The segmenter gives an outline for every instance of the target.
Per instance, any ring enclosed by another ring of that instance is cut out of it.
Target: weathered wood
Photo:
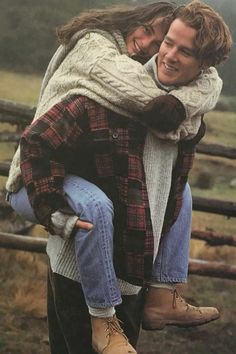
[[[13,124],[27,125],[32,119],[35,113],[36,108],[26,105],[11,101],[4,100],[0,100],[0,122],[7,122]],[[197,151],[198,153],[229,158],[232,159],[236,159],[236,149],[232,147],[227,147],[220,145],[216,144],[212,144],[200,143],[197,147]]]
[[[234,202],[230,202],[213,199],[198,197],[193,197],[193,209],[197,211],[201,211],[211,213],[223,215],[230,217],[236,217],[236,203]]]
[[[213,277],[227,279],[236,280],[236,266],[232,266],[224,263],[222,262],[213,262],[202,260],[190,259],[189,264],[189,273],[191,274],[203,276]]]
[[[0,142],[18,142],[21,136],[21,134],[13,133],[3,132],[1,133],[0,134]]]
[[[0,247],[10,249],[42,253],[45,253],[46,249],[47,240],[44,238],[26,236],[0,232]],[[231,266],[224,263],[218,262],[211,262],[202,260],[190,259],[189,266],[189,273],[192,274],[204,276],[214,277],[228,279],[232,279],[236,280],[236,266]]]
[[[13,124],[18,124],[25,125],[29,123],[32,119],[34,116],[36,108],[35,107],[31,107],[26,105],[14,102],[5,100],[0,100],[0,122],[5,122]]]
[[[226,158],[232,159],[236,159],[236,148],[223,146],[224,145],[215,144],[211,144],[201,143],[197,145],[196,150],[198,153],[205,154],[213,156],[225,157]]]
[[[210,231],[206,231],[192,230],[191,234],[192,238],[202,240],[206,242],[207,242],[208,245],[213,246],[218,246],[225,245],[232,246],[236,246],[236,236],[234,235],[228,235],[218,234],[214,232]]]
[[[10,164],[9,162],[0,162],[0,176],[8,176],[9,172]]]
[[[32,252],[45,253],[46,252],[46,248],[47,240],[43,238],[37,237],[33,237],[27,236],[8,233],[0,232],[0,247],[5,248],[19,250],[28,251]]]

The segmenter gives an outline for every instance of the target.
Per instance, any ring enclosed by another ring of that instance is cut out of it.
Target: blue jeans
[[[81,283],[87,304],[92,307],[102,308],[115,306],[121,303],[121,296],[113,265],[113,208],[112,203],[102,191],[93,184],[79,177],[69,175],[65,179],[63,188],[67,196],[68,202],[71,207],[82,220],[90,221],[94,226],[91,231],[78,230],[75,235],[75,251],[81,278]],[[152,276],[154,280],[165,282],[187,282],[189,246],[191,226],[191,216],[192,208],[190,187],[187,184],[184,193],[184,202],[179,217],[168,233],[161,240],[158,253],[153,268]],[[8,200],[13,208],[18,214],[27,219],[37,223],[25,189],[24,187],[17,193],[11,193]]]

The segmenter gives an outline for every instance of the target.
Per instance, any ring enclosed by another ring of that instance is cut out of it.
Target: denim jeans
[[[115,306],[121,303],[121,296],[113,265],[113,208],[111,202],[99,188],[87,181],[79,177],[69,175],[65,179],[63,188],[67,196],[68,202],[77,215],[83,220],[90,221],[94,226],[91,231],[78,230],[75,235],[75,251],[81,278],[81,283],[87,304],[92,307],[101,308]],[[187,278],[192,206],[190,189],[187,184],[184,191],[184,202],[179,217],[168,233],[162,237],[156,259],[154,263],[152,275],[153,279],[158,281],[175,283],[178,282],[186,282]],[[23,188],[17,193],[11,193],[8,199],[12,207],[18,214],[31,221],[37,222],[29,202],[25,188]]]

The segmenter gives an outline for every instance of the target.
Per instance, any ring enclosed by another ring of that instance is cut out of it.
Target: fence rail
[[[0,100],[0,123],[7,123],[17,125],[18,129],[16,133],[2,132],[0,135],[0,142],[17,142],[20,137],[19,131],[32,120],[35,112],[35,107],[31,107],[13,102]],[[13,234],[0,231],[0,247],[11,249],[27,251],[32,252],[45,253],[47,241],[45,238],[27,236],[19,234]],[[190,259],[189,266],[189,273],[197,275],[230,279],[236,280],[236,266],[229,265],[221,262],[212,262],[196,259]],[[236,203],[207,198],[193,197],[193,209],[199,211],[232,217],[236,217]],[[219,246],[226,245],[236,247],[236,235],[224,235],[209,231],[192,230],[192,238],[204,241],[210,246]],[[236,149],[231,147],[227,147],[215,144],[206,144],[202,143],[197,146],[197,153],[222,157],[230,159],[236,159]],[[10,163],[1,161],[0,164],[0,176],[7,176],[9,171]],[[11,212],[11,208],[3,201],[0,205],[0,211],[4,216]]]

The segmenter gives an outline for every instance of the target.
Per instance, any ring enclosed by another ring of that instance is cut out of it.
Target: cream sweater
[[[84,95],[109,109],[134,119],[137,112],[141,112],[147,103],[152,99],[163,94],[168,94],[163,90],[158,88],[154,80],[155,74],[155,65],[153,61],[147,68],[129,58],[123,38],[119,33],[108,34],[102,31],[87,32],[83,31],[76,34],[68,47],[59,47],[50,63],[43,81],[39,102],[35,116],[35,120],[58,102],[67,97],[74,94]],[[162,134],[149,132],[146,139],[144,155],[144,164],[147,177],[147,186],[154,232],[155,246],[154,254],[156,255],[171,181],[171,173],[177,152],[176,144],[180,139],[189,138],[196,134],[200,125],[200,115],[205,113],[215,106],[222,87],[222,82],[214,68],[210,68],[199,76],[197,80],[187,86],[172,90],[171,94],[177,97],[185,105],[187,117],[176,131],[166,134]],[[73,240],[64,240],[58,236],[49,236],[47,250],[53,271],[79,282],[79,276],[75,261]],[[19,148],[13,159],[8,180],[6,186],[7,190],[15,192],[22,186],[19,159]],[[123,294],[129,294],[136,293],[139,288],[134,286],[129,287],[127,283],[121,281],[121,290]],[[155,209],[158,204],[158,215],[159,225],[155,225]]]

